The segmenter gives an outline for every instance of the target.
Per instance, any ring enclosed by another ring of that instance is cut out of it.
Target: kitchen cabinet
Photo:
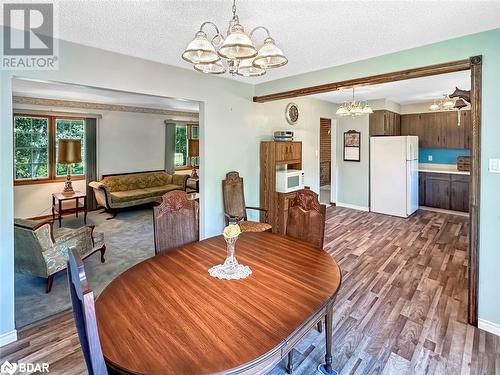
[[[469,184],[470,176],[466,175],[451,175],[451,201],[450,205],[452,210],[465,212],[469,212]]]
[[[419,147],[428,148],[461,148],[470,149],[471,129],[470,110],[460,111],[461,121],[461,126],[458,126],[458,114],[456,111],[442,112],[434,112],[415,114],[409,114],[401,115],[401,135],[415,135],[419,137]]]
[[[450,178],[448,174],[434,173],[427,173],[425,179],[425,197],[424,201],[426,206],[444,209],[450,209]]]
[[[401,115],[397,113],[391,111],[385,110],[378,110],[373,113],[369,115],[369,122],[370,136],[397,136],[401,135]]]
[[[275,158],[276,162],[283,163],[292,163],[301,161],[302,147],[302,142],[275,142]]]
[[[424,206],[464,212],[469,212],[469,190],[470,176],[466,175],[438,173],[419,172],[419,205]]]

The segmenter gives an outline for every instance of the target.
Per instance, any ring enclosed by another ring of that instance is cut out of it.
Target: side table
[[[74,209],[76,213],[76,217],[78,217],[79,210],[84,210],[84,222],[86,225],[87,211],[87,198],[85,193],[77,191],[71,196],[66,196],[61,193],[52,193],[52,218],[54,222],[56,219],[56,213],[58,218],[59,223],[59,227],[61,227],[62,215],[66,212],[70,211]],[[75,208],[71,208],[63,209],[63,202],[70,200],[75,200],[76,202]],[[79,201],[82,200],[82,203]]]

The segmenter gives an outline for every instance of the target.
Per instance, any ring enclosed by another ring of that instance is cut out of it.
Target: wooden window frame
[[[186,147],[187,155],[187,164],[184,166],[179,167],[175,167],[175,171],[179,171],[192,170],[193,168],[192,164],[191,163],[191,159],[189,156],[189,139],[193,139],[192,134],[192,128],[194,127],[198,127],[199,129],[199,124],[195,123],[189,123],[187,124],[178,124],[181,125],[186,125],[187,131],[187,143]],[[197,139],[199,140],[199,136]],[[178,125],[177,123],[176,126]]]
[[[41,178],[17,180],[14,174],[14,186],[33,185],[38,184],[57,183],[66,181],[66,176],[57,176],[56,145],[56,119],[81,120],[85,121],[85,117],[67,116],[58,116],[39,114],[13,113],[13,128],[15,125],[15,118],[18,117],[43,118],[47,118],[48,120],[48,178]],[[72,175],[71,177],[72,181],[86,180],[86,174],[82,175]],[[15,165],[15,156],[13,162],[13,170]],[[15,135],[13,141],[15,144]]]

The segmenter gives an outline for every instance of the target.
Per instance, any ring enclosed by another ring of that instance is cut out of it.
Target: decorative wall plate
[[[289,103],[286,108],[285,113],[286,118],[287,122],[291,125],[295,125],[298,121],[299,117],[299,110],[297,104],[293,103]]]

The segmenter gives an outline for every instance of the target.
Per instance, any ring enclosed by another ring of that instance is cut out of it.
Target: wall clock
[[[286,118],[287,122],[291,125],[295,125],[298,121],[299,117],[299,110],[297,104],[293,103],[289,103],[286,108],[285,113]]]

